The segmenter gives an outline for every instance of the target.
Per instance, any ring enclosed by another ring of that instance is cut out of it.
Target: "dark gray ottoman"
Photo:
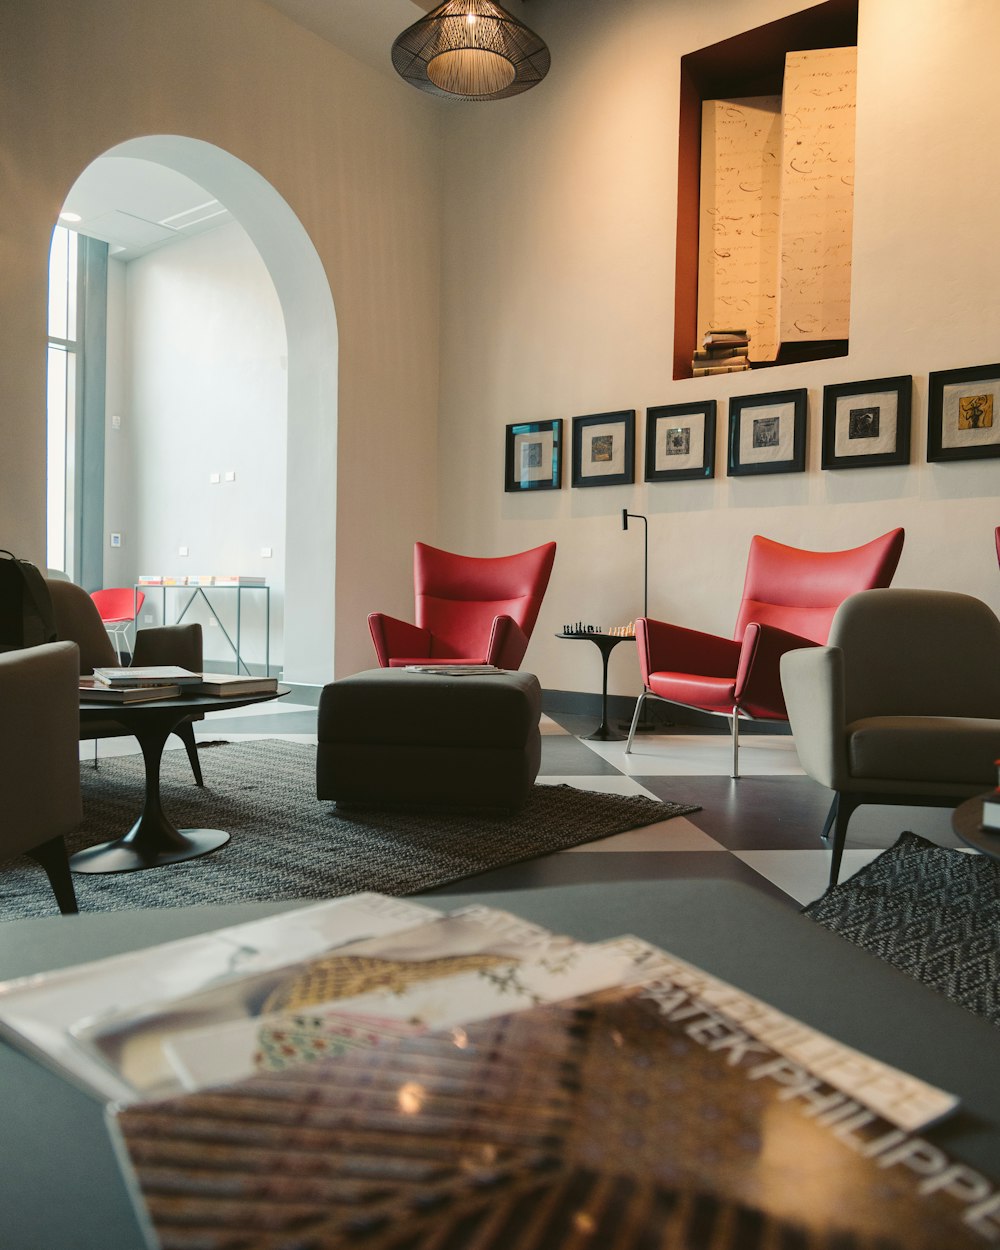
[[[454,677],[387,668],[362,672],[327,685],[321,693],[318,715],[317,798],[367,806],[434,805],[519,809],[527,799],[540,766],[540,687],[535,675],[519,672]]]

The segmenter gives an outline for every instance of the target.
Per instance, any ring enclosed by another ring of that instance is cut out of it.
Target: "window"
[[[47,368],[47,566],[71,572],[72,534],[68,532],[74,511],[74,499],[77,396],[79,255],[77,234],[58,225],[54,230],[50,254],[49,281]]]

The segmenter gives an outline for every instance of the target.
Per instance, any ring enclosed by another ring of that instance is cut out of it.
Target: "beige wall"
[[[44,563],[44,356],[46,268],[50,232],[67,191],[87,163],[114,145],[145,134],[183,135],[211,143],[238,157],[271,183],[303,224],[327,273],[335,302],[340,350],[337,490],[314,501],[317,513],[337,502],[337,597],[337,669],[346,672],[372,663],[365,616],[374,607],[404,612],[410,609],[410,548],[396,536],[434,533],[436,521],[439,258],[439,115],[433,102],[341,53],[256,0],[92,0],[77,6],[58,0],[9,0],[0,7],[0,286],[0,545]],[[333,639],[318,672],[333,675]]]
[[[726,634],[734,625],[748,544],[753,533],[816,548],[850,547],[900,524],[908,533],[896,583],[970,591],[1000,611],[1000,581],[992,535],[1000,519],[1000,460],[929,465],[925,463],[927,371],[1000,360],[1000,251],[992,235],[1000,184],[1000,136],[995,123],[993,59],[1000,42],[1000,7],[995,0],[861,0],[851,355],[840,359],[727,378],[671,380],[679,56],[803,7],[773,0],[634,0],[613,4],[539,0],[530,17],[552,48],[552,70],[540,88],[494,109],[466,109],[455,115],[446,173],[448,216],[443,303],[444,362],[441,421],[442,541],[467,549],[500,554],[553,538],[559,543],[553,579],[526,661],[549,689],[599,689],[598,654],[553,639],[564,622],[620,623],[641,612],[642,528],[621,532],[621,506],[650,515],[650,614]],[[513,497],[502,493],[504,429],[507,422],[564,417],[584,414],[636,407],[642,435],[645,406],[708,398],[720,400],[716,478],[708,482],[642,484],[641,458],[635,487],[568,490]],[[912,467],[820,471],[822,386],[900,373],[915,376]],[[724,465],[728,395],[807,386],[811,401],[806,474],[727,479]],[[612,655],[611,690],[633,694],[639,686],[634,652],[623,645]]]
[[[967,590],[1000,609],[1000,579],[992,544],[1000,461],[924,464],[927,371],[994,361],[1000,354],[1000,256],[991,229],[1000,181],[992,87],[1000,18],[996,0],[861,0],[851,355],[760,376],[672,381],[671,373],[679,56],[802,7],[791,0],[603,0],[534,0],[531,19],[553,48],[553,69],[539,89],[492,106],[445,106],[361,65],[254,0],[87,0],[10,0],[0,7],[0,325],[0,544],[40,560],[43,552],[45,267],[49,233],[67,189],[90,160],[115,144],[148,132],[189,135],[229,151],[267,178],[303,222],[331,281],[340,340],[337,577],[337,670],[345,673],[372,663],[364,616],[373,608],[410,615],[410,545],[417,536],[465,551],[499,555],[554,537],[560,543],[552,586],[526,661],[549,689],[594,690],[598,656],[550,637],[565,621],[624,622],[640,611],[642,532],[620,532],[620,507],[650,514],[651,612],[695,626],[730,631],[752,533],[819,548],[854,545],[899,523],[908,531],[897,583]],[[713,396],[721,402],[716,480],[505,496],[502,488],[506,423],[636,407],[641,436],[645,406]],[[912,467],[822,473],[818,466],[822,385],[904,372],[916,377]],[[727,396],[794,385],[811,391],[807,473],[731,480],[723,474]],[[633,694],[639,681],[633,653],[621,646],[612,659],[612,690]],[[438,300],[444,347],[438,374]]]

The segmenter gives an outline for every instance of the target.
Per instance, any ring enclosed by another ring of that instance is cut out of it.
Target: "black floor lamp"
[[[642,520],[644,528],[644,555],[643,578],[643,616],[648,618],[648,519],[644,514],[630,514],[626,508],[622,508],[622,527],[625,532],[629,529],[629,520]],[[649,719],[645,709],[636,726],[636,732],[651,731],[657,727],[656,723]]]
[[[625,532],[629,529],[629,519],[642,520],[644,527],[644,582],[643,617],[648,616],[648,521],[646,516],[641,514],[630,514],[626,508],[622,508],[622,527]]]

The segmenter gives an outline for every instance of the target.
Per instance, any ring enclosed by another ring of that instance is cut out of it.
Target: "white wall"
[[[642,532],[621,532],[620,508],[650,515],[650,614],[706,630],[732,632],[750,539],[754,533],[816,549],[848,548],[902,524],[908,533],[896,584],[966,590],[1000,610],[1000,584],[992,531],[1000,521],[1000,460],[929,465],[925,462],[927,371],[994,362],[1000,357],[1000,253],[991,236],[1000,190],[1000,140],[995,123],[995,51],[1000,42],[1000,7],[995,0],[861,0],[852,320],[848,358],[720,378],[672,380],[679,62],[681,55],[805,7],[785,0],[635,0],[608,6],[540,0],[530,19],[553,49],[552,70],[538,89],[494,109],[465,108],[449,118],[441,418],[442,544],[493,555],[556,539],[559,545],[551,587],[525,661],[548,689],[599,690],[597,652],[559,643],[552,635],[566,622],[623,623],[642,612]],[[563,417],[568,441],[572,416],[633,407],[639,411],[637,485],[571,491],[567,469],[562,490],[520,496],[502,493],[506,423]],[[903,373],[914,374],[913,464],[909,467],[820,471],[822,386]],[[805,386],[810,398],[807,470],[804,474],[730,479],[724,475],[728,396]],[[645,407],[710,397],[720,401],[716,478],[710,482],[641,483]],[[634,651],[620,646],[611,660],[611,690],[634,694],[640,685]]]
[[[112,322],[123,320],[126,332],[123,393],[114,412],[121,417],[121,429],[107,428],[106,529],[123,532],[123,547],[106,558],[106,584],[130,585],[138,574],[244,573],[266,576],[271,592],[271,664],[280,664],[285,570],[285,477],[287,422],[287,341],[277,293],[260,256],[240,224],[232,223],[156,250],[125,265],[125,310],[116,310]],[[241,652],[250,665],[263,665],[265,657],[265,592],[255,590],[242,593]],[[203,622],[207,663],[235,659],[208,608],[198,599],[184,619]],[[215,591],[210,599],[231,636],[235,628],[235,592]],[[185,591],[167,591],[167,622],[188,600]],[[151,591],[145,613],[158,621],[163,594]],[[261,557],[261,547],[271,547],[272,558]]]
[[[437,510],[437,384],[441,217],[440,110],[410,87],[359,63],[257,0],[89,0],[86,6],[67,6],[62,0],[0,6],[0,535],[2,544],[44,565],[44,337],[50,231],[70,186],[93,158],[140,136],[185,136],[235,157],[270,186],[301,225],[329,281],[339,337],[336,421],[316,433],[321,453],[312,460],[302,444],[290,462],[289,508],[301,528],[311,515],[322,538],[315,550],[298,551],[296,620],[286,621],[285,642],[308,618],[322,588],[321,622],[333,620],[333,578],[336,578],[336,628],[322,628],[303,638],[294,660],[311,681],[373,663],[365,616],[375,607],[402,614],[412,607],[411,546],[414,535],[435,535]],[[313,322],[289,331],[289,357],[307,343],[314,360],[338,355],[337,339]],[[181,171],[212,190],[194,159]],[[333,465],[331,473],[309,476],[314,464]]]
[[[655,404],[755,391],[761,376],[671,380],[679,61],[683,54],[805,7],[801,0],[600,0],[534,0],[530,20],[553,48],[553,70],[537,89],[495,105],[450,107],[368,69],[254,0],[91,0],[86,7],[38,0],[4,8],[0,65],[0,154],[5,174],[0,193],[0,324],[0,530],[6,547],[44,558],[44,316],[49,232],[69,186],[93,157],[136,135],[190,135],[233,153],[274,185],[313,240],[334,294],[341,356],[337,450],[337,670],[345,673],[373,662],[364,617],[373,607],[405,616],[412,610],[411,553],[415,537],[486,555],[518,550],[552,537],[560,543],[552,585],[526,659],[547,688],[594,691],[600,679],[596,653],[551,638],[565,621],[621,622],[641,608],[641,533],[620,532],[621,505],[650,514],[651,611],[691,625],[728,632],[734,621],[748,543],[754,531],[810,547],[847,547],[902,523],[908,538],[896,582],[968,590],[1000,609],[1000,582],[992,542],[1000,461],[924,464],[927,371],[994,361],[1000,354],[1000,255],[990,231],[1000,188],[993,85],[1000,10],[995,0],[861,0],[851,353],[847,358],[771,371],[766,388],[808,386],[811,396],[807,473],[728,480],[724,475],[724,411],[715,481],[509,495],[502,491],[504,428],[508,422],[637,407]],[[912,467],[823,473],[819,468],[819,407],[823,384],[906,373],[916,377]],[[639,682],[634,656],[621,646],[612,658],[612,690],[634,694]]]

